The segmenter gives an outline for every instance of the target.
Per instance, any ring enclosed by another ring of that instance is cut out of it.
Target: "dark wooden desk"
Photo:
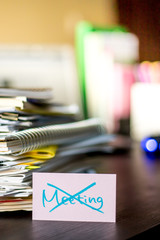
[[[61,239],[68,240],[77,239],[90,240],[116,239],[127,239],[135,236],[140,233],[159,225],[160,223],[160,159],[150,160],[141,152],[139,146],[135,146],[129,153],[111,155],[91,156],[84,161],[94,163],[98,163],[97,170],[100,173],[117,173],[117,219],[116,223],[95,223],[73,222],[66,222],[32,221],[32,212],[22,212],[0,213],[0,239],[3,240],[35,239],[39,240],[44,239]],[[135,238],[139,240],[144,238]]]

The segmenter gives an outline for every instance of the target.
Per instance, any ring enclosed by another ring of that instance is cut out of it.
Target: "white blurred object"
[[[27,88],[53,88],[53,97],[55,102],[67,104],[77,104],[81,111],[81,104],[80,95],[77,76],[75,60],[74,52],[72,47],[68,45],[4,45],[0,45],[0,83],[2,87],[6,84],[12,87]]]
[[[85,56],[85,61],[86,93],[87,105],[88,113],[89,117],[100,117],[105,123],[109,131],[112,132],[116,130],[116,126],[115,111],[120,111],[121,106],[121,102],[118,100],[122,100],[120,95],[121,93],[119,87],[123,88],[122,84],[123,76],[121,72],[117,67],[115,69],[115,64],[128,64],[133,63],[137,61],[139,57],[139,42],[137,36],[131,33],[121,32],[108,32],[108,33],[97,32],[95,33],[89,33],[85,38],[84,52]],[[129,96],[128,91],[125,95]],[[130,81],[130,79],[126,79],[126,81]]]
[[[147,136],[153,135],[160,134],[160,84],[152,83],[137,83],[132,86],[131,95],[131,137],[136,140],[140,141],[143,138]]]
[[[115,61],[121,63],[132,63],[136,62],[139,58],[139,42],[138,38],[135,34],[127,32],[110,32],[106,33],[101,33],[101,35],[99,35],[100,40],[104,46],[104,48],[106,48],[110,50],[110,52],[112,52]]]

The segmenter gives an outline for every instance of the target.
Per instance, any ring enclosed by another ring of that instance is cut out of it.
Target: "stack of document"
[[[0,165],[0,211],[4,211],[27,210],[32,210],[32,179],[31,177],[27,180],[24,179],[28,176],[32,176],[30,172],[40,168],[45,162],[54,157],[57,147],[55,146],[51,146],[49,147],[43,148],[26,153],[18,156],[6,155],[1,156]]]
[[[78,107],[74,105],[66,106],[61,104],[57,104],[53,102],[53,94],[51,89],[18,89],[4,88],[0,88],[0,135],[1,135],[25,129],[30,128],[53,124],[69,122],[74,120],[78,114]]]
[[[52,159],[54,157],[57,147],[52,145],[36,150],[39,146],[34,144],[31,137],[26,133],[22,131],[29,130],[34,132],[33,128],[42,127],[53,126],[64,123],[73,122],[77,119],[78,113],[78,109],[76,105],[68,106],[54,103],[53,98],[53,93],[52,89],[24,89],[0,88],[0,211],[22,210],[30,210],[32,201],[31,197],[32,193],[32,177],[28,181],[24,180],[28,173],[31,177],[31,172],[41,167],[48,159]],[[24,150],[23,141],[30,142],[31,147]],[[50,134],[48,133],[41,146],[46,145],[46,141]],[[39,144],[42,143],[41,136],[37,135]],[[19,138],[19,134],[25,134],[25,139],[23,136]],[[13,156],[13,153],[19,153],[19,156]],[[15,139],[14,134],[18,134],[17,136]],[[35,149],[32,152],[31,149]],[[24,152],[28,152],[25,155]]]
[[[2,94],[0,91],[1,95],[0,101],[1,111],[1,120],[4,120],[8,122],[1,123],[1,126],[12,127],[14,131],[2,132],[1,130],[0,141],[0,211],[32,210],[32,173],[35,171],[41,171],[45,172],[56,171],[71,161],[73,155],[79,154],[89,150],[88,149],[82,150],[84,147],[94,145],[95,143],[91,141],[84,143],[88,139],[97,138],[104,135],[105,129],[99,119],[91,119],[80,121],[75,121],[76,111],[72,108],[66,108],[62,106],[55,106],[50,108],[50,99],[43,98],[41,99],[37,97],[38,96],[30,98],[25,91],[25,96],[14,97],[11,91],[9,95]],[[24,126],[22,123],[26,123],[30,121],[31,125]],[[75,152],[69,152],[74,148],[75,148]]]

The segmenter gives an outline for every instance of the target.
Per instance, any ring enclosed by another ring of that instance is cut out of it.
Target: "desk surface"
[[[39,239],[37,240],[46,239],[62,239],[66,240],[85,239],[101,240],[106,239],[128,239],[151,228],[160,224],[160,159],[150,160],[140,151],[139,146],[135,146],[130,152],[122,154],[91,156],[87,157],[87,159],[83,161],[93,164],[98,163],[97,170],[100,173],[117,173],[117,202],[116,206],[117,210],[117,218],[116,223],[95,223],[73,222],[36,221],[32,221],[32,212],[23,212],[0,213],[0,238],[4,240],[17,239],[15,240],[24,239]]]

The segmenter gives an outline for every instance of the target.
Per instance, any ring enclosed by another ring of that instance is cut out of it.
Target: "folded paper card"
[[[103,222],[115,222],[116,218],[116,174],[90,174],[56,173],[33,173],[33,213],[32,220],[43,220],[66,221],[80,221]]]

